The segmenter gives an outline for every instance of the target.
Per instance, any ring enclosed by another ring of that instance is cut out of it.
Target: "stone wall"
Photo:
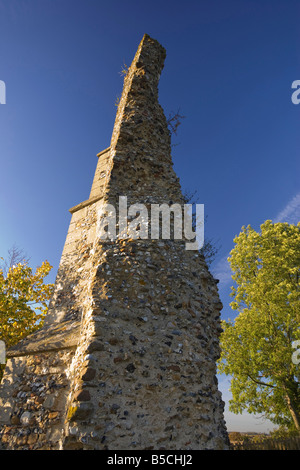
[[[105,215],[104,206],[108,202],[119,210],[119,196],[127,196],[128,205],[141,202],[150,211],[153,204],[184,204],[179,180],[173,169],[170,135],[164,113],[158,101],[158,84],[165,58],[165,49],[157,42],[145,34],[127,73],[109,148],[98,154],[98,162],[89,198],[71,209],[72,217],[56,280],[55,291],[44,328],[9,351],[10,357],[0,391],[2,434],[2,445],[6,448],[28,448],[93,449],[223,449],[229,444],[223,414],[224,407],[216,378],[216,361],[219,356],[220,313],[221,305],[216,284],[199,252],[186,250],[185,240],[166,240],[129,238],[120,233],[116,239],[100,239],[97,227]]]
[[[217,388],[215,361],[219,355],[218,338],[220,332],[219,313],[221,307],[215,283],[207,271],[205,263],[199,254],[190,252],[188,257],[184,247],[165,242],[150,242],[132,241],[102,246],[105,263],[100,264],[93,286],[94,307],[85,316],[86,337],[74,366],[75,391],[69,410],[65,448],[128,449],[219,449],[224,447],[226,440],[223,417],[223,403]]]
[[[49,450],[58,449],[65,415],[65,403],[69,383],[67,375],[67,368],[74,351],[70,350],[46,352],[40,354],[9,358],[6,368],[6,372],[1,384],[1,397],[0,401],[1,411],[1,437],[2,449],[12,450],[16,449],[41,450],[45,449]]]

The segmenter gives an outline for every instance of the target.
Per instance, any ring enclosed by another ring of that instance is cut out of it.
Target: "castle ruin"
[[[145,35],[125,76],[122,96],[119,103],[110,146],[98,154],[97,166],[89,198],[71,209],[72,216],[55,283],[55,290],[43,327],[7,351],[7,363],[0,389],[0,445],[2,449],[121,450],[170,449],[177,450],[226,449],[228,441],[223,414],[224,408],[216,377],[216,361],[219,357],[220,311],[222,307],[217,290],[217,282],[211,275],[199,250],[187,250],[183,240],[143,239],[118,236],[114,239],[101,239],[97,231],[106,203],[118,208],[120,196],[126,196],[129,205],[141,203],[150,208],[152,204],[185,204],[179,181],[173,169],[170,136],[165,115],[158,101],[158,84],[165,58],[165,49],[155,40]]]

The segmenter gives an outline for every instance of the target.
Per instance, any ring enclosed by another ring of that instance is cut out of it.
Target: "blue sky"
[[[14,243],[23,248],[34,267],[47,258],[54,267],[48,280],[54,281],[70,219],[69,208],[88,198],[97,161],[96,154],[109,146],[116,110],[115,102],[122,90],[121,68],[125,64],[130,65],[142,36],[147,33],[159,41],[168,51],[159,87],[160,101],[167,115],[179,109],[185,117],[173,142],[174,165],[184,190],[196,191],[208,217],[204,233],[222,246],[212,267],[213,272],[220,280],[220,294],[224,307],[222,315],[225,320],[231,315],[229,304],[230,273],[226,259],[242,226],[250,224],[257,229],[266,219],[298,223],[300,212],[299,158],[299,136],[300,106],[293,105],[291,83],[300,78],[299,30],[300,0],[235,0],[161,1],[41,0],[0,0],[0,79],[6,83],[6,105],[0,105],[0,159],[1,163],[0,208],[1,213],[0,256]],[[229,430],[265,430],[271,427],[246,416],[235,418],[226,413]],[[228,402],[228,379],[220,378],[220,385],[224,398]]]

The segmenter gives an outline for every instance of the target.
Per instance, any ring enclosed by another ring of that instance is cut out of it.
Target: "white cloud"
[[[221,258],[219,262],[213,267],[212,268],[212,273],[214,277],[220,281],[220,287],[223,287],[231,281],[231,277],[232,273],[229,263],[227,260],[229,256],[229,254],[222,258]]]
[[[300,220],[300,192],[290,200],[281,212],[279,212],[277,216],[274,219],[274,223],[282,222],[286,222],[292,224],[297,224]]]

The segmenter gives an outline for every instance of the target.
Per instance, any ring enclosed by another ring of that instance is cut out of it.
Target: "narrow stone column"
[[[106,205],[110,203],[119,217],[121,196],[128,206],[143,204],[150,222],[153,205],[183,205],[184,201],[179,180],[174,171],[171,155],[170,133],[163,110],[158,101],[158,85],[166,54],[165,49],[155,40],[145,35],[127,72],[109,148],[100,153],[89,199],[70,209],[72,217],[57,277],[54,294],[44,328],[12,349],[0,391],[2,438],[3,448],[96,449],[159,449],[227,449],[228,441],[223,412],[224,407],[216,377],[216,361],[219,356],[220,313],[221,305],[215,280],[209,272],[203,256],[197,251],[187,251],[185,240],[173,236],[175,219],[171,219],[171,237],[158,239],[149,227],[148,237],[127,236],[127,224],[134,221],[138,214],[132,212],[123,223],[117,220],[116,236],[104,239],[100,235],[99,226],[106,216]]]
[[[227,436],[223,416],[223,403],[217,386],[215,362],[219,356],[220,310],[221,306],[215,281],[209,272],[202,256],[196,251],[187,251],[184,240],[129,239],[120,235],[114,240],[100,240],[96,234],[91,259],[90,283],[83,316],[81,339],[73,363],[73,394],[70,398],[63,448],[132,449],[220,449],[227,446]],[[104,184],[104,200],[119,211],[119,196],[126,197],[128,205],[142,203],[150,211],[153,204],[180,204],[184,202],[179,182],[172,166],[170,139],[166,118],[158,101],[158,84],[165,57],[165,49],[157,42],[145,34],[126,76],[113,131]]]

